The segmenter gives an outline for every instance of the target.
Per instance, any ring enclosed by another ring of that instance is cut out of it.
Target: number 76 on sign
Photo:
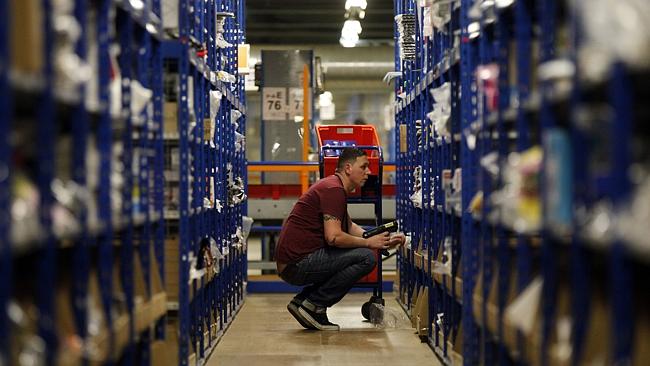
[[[265,120],[286,120],[289,107],[287,103],[287,88],[268,87],[263,89],[263,96],[262,119]]]

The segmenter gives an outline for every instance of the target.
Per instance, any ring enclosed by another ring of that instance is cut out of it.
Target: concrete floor
[[[398,320],[393,325],[380,329],[364,321],[360,313],[360,306],[369,299],[369,294],[349,294],[338,304],[327,311],[331,322],[341,325],[341,332],[325,332],[306,330],[287,312],[286,307],[293,294],[256,294],[247,296],[243,307],[207,362],[207,366],[239,366],[304,365],[353,366],[406,365],[441,365],[431,349],[416,336],[402,310],[389,293],[386,300],[389,313],[398,316],[389,318]]]

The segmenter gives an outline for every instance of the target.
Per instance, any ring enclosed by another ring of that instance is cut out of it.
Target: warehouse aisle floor
[[[360,313],[360,306],[369,299],[369,294],[349,294],[338,304],[327,312],[331,321],[341,326],[341,332],[322,332],[303,329],[297,321],[286,311],[286,306],[293,294],[254,294],[247,297],[243,307],[207,362],[207,366],[248,366],[301,365],[356,366],[403,365],[407,363],[417,365],[440,365],[432,350],[416,336],[407,319],[399,321],[397,327],[379,329],[364,321]],[[387,295],[386,302],[391,309],[404,314],[391,293]]]

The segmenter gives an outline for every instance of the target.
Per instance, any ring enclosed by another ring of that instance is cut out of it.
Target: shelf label
[[[304,106],[303,105],[304,101],[303,88],[289,88],[289,107],[288,105],[289,120],[294,120],[296,116],[302,117],[304,112]]]
[[[289,109],[287,103],[287,89],[280,87],[267,87],[263,89],[263,98],[262,119],[266,121],[277,120],[287,120],[287,113]]]

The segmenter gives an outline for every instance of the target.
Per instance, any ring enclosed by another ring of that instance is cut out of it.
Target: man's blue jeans
[[[279,276],[288,283],[297,286],[306,286],[296,297],[300,299],[307,299],[313,304],[319,307],[330,307],[339,302],[358,280],[372,271],[377,261],[375,253],[371,249],[363,248],[344,249],[333,247],[324,247],[310,254],[297,263],[288,265]]]

